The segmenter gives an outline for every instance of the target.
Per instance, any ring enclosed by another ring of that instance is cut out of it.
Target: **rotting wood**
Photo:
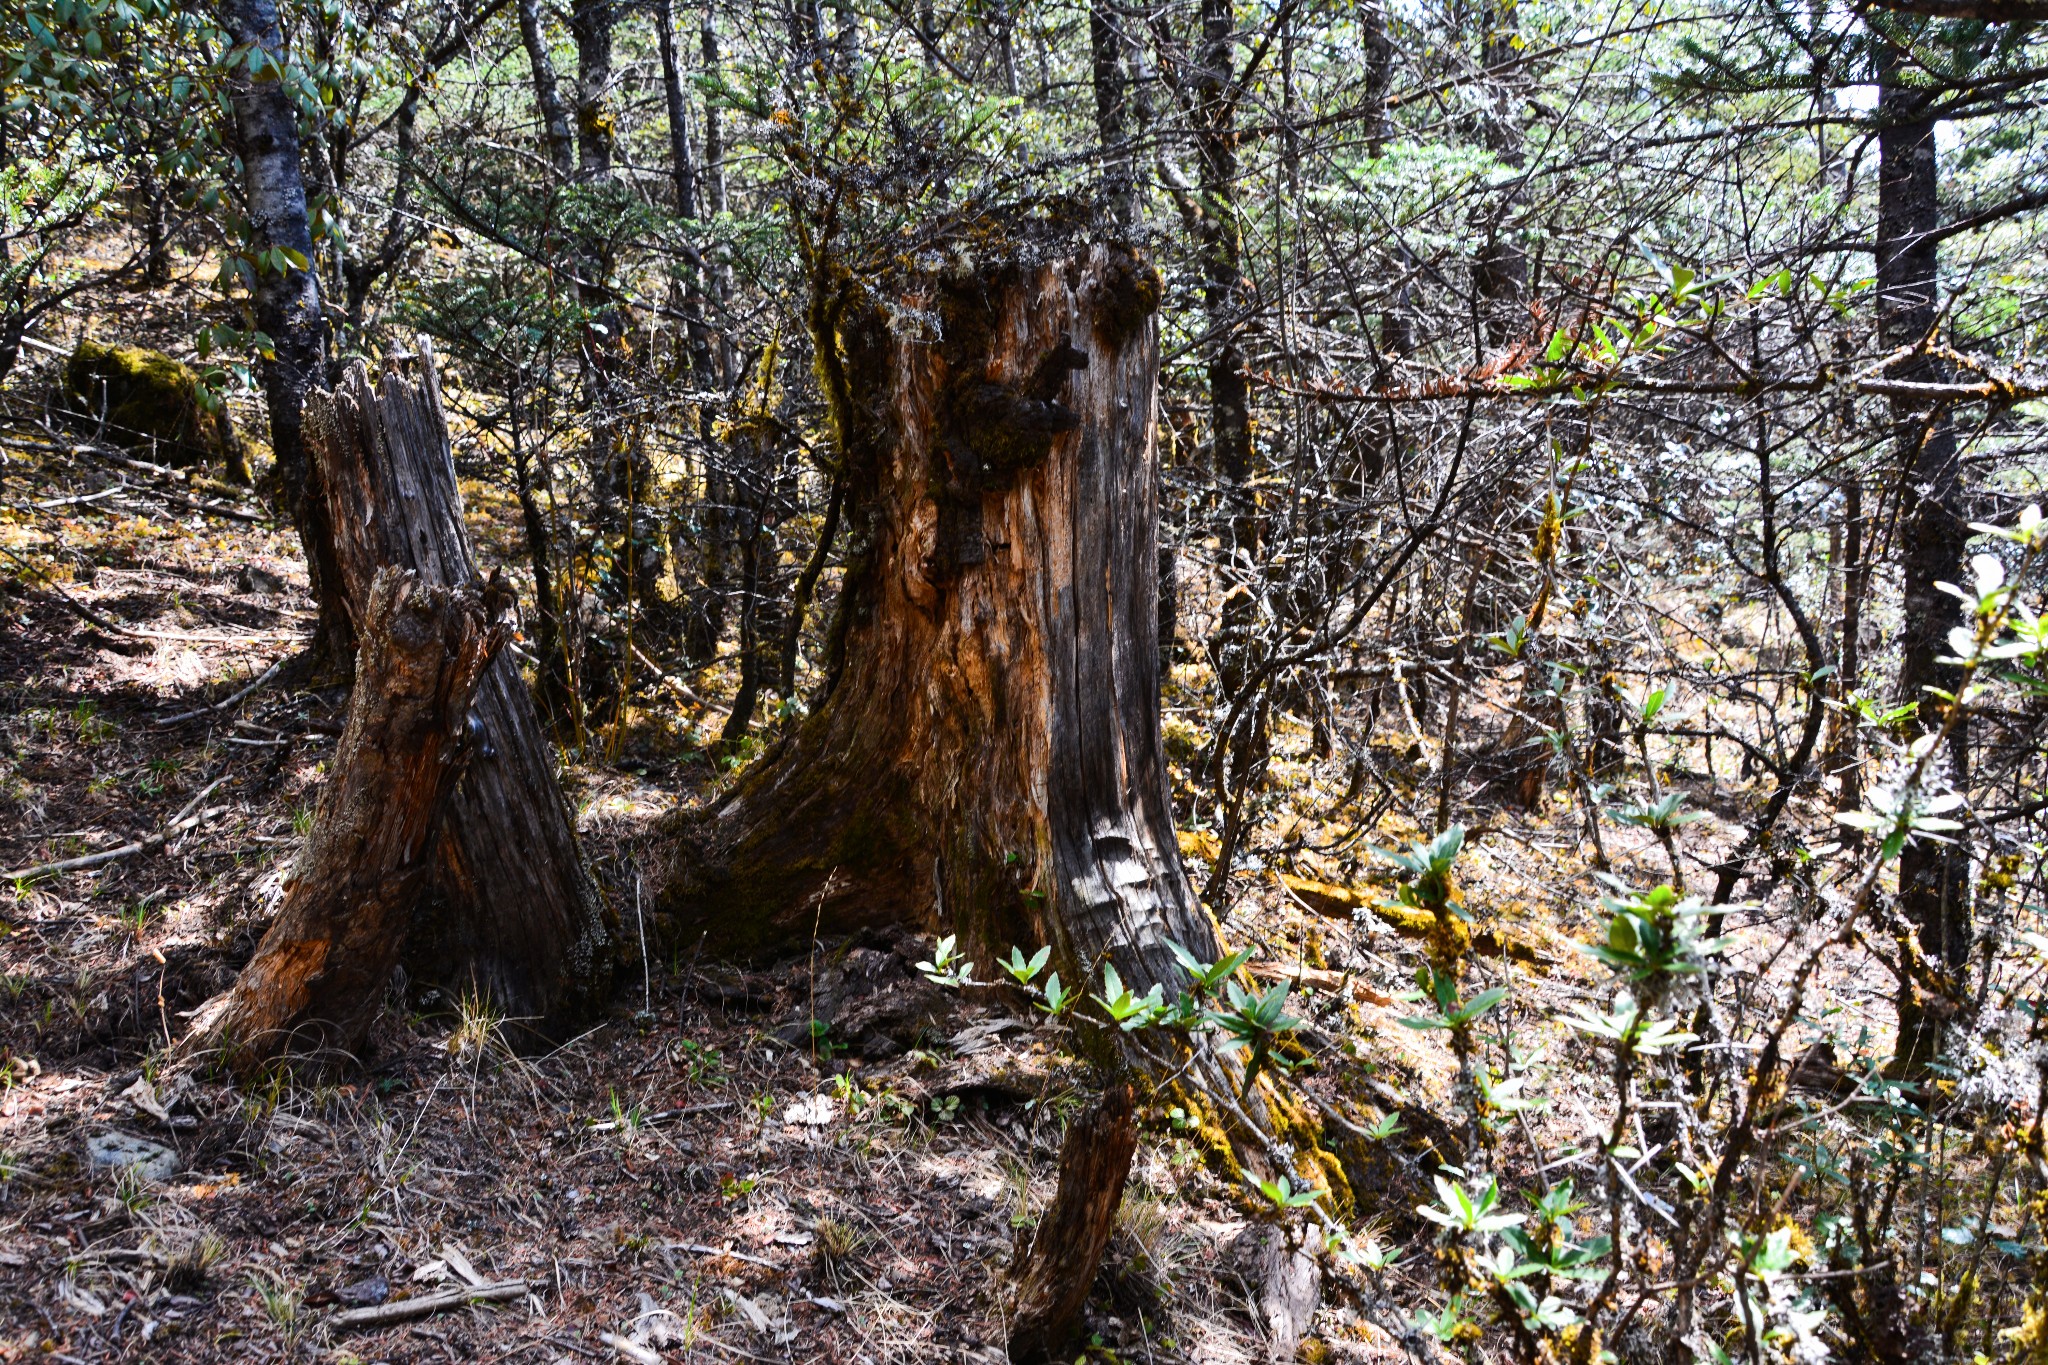
[[[1247,964],[1246,969],[1256,980],[1344,996],[1372,1006],[1387,1006],[1395,1003],[1395,999],[1377,990],[1369,983],[1354,973],[1315,968],[1297,963],[1252,962]]]
[[[822,657],[826,681],[808,716],[708,808],[682,810],[669,820],[658,922],[670,943],[759,958],[819,936],[903,923],[958,936],[964,956],[983,963],[1044,944],[1063,980],[1079,985],[1111,965],[1132,993],[1178,993],[1186,977],[1170,943],[1209,963],[1224,955],[1214,923],[1189,881],[1175,833],[1161,730],[1158,631],[1158,275],[1139,253],[1119,244],[1050,240],[991,218],[963,227],[944,267],[861,281],[827,271],[808,308],[846,502],[846,572]],[[1231,1149],[1230,1166],[1272,1174],[1297,1168],[1295,1145],[1276,1139],[1265,1094],[1244,1097],[1240,1063],[1202,1038],[1147,1039],[1122,1031],[1101,1040],[1141,1074],[1207,1095]]]
[[[808,717],[712,809],[675,818],[660,904],[672,939],[745,955],[885,921],[951,930],[980,961],[1015,944],[1049,943],[1067,980],[1091,974],[1107,958],[1135,992],[1180,981],[1167,939],[1214,961],[1216,936],[1187,879],[1174,838],[1160,730],[1157,631],[1157,274],[1123,246],[1056,247],[1039,256],[994,228],[975,237],[976,263],[824,297],[812,313],[833,362],[828,392],[845,490],[848,570],[825,654],[830,683]]]
[[[414,1320],[475,1303],[492,1302],[513,1302],[524,1298],[531,1291],[527,1281],[515,1280],[490,1284],[457,1287],[375,1306],[342,1311],[327,1318],[328,1325],[336,1330],[376,1328]]]
[[[1275,877],[1285,891],[1311,912],[1330,918],[1354,920],[1366,913],[1404,937],[1419,939],[1431,932],[1433,919],[1365,891],[1278,872]],[[1536,969],[1547,969],[1554,964],[1552,956],[1537,944],[1505,928],[1475,927],[1472,944],[1481,956],[1506,957]],[[1190,835],[1182,834],[1183,847],[1189,843]]]
[[[1251,1292],[1267,1337],[1266,1360],[1272,1365],[1283,1365],[1294,1360],[1321,1301],[1320,1274],[1314,1256],[1290,1238],[1287,1229],[1266,1223],[1246,1230],[1235,1249],[1246,1284]]]
[[[1133,1091],[1127,1083],[1108,1089],[1068,1130],[1062,1147],[1055,1197],[1038,1226],[1020,1276],[1009,1345],[1009,1358],[1020,1365],[1034,1365],[1057,1358],[1074,1336],[1101,1258],[1114,1228],[1136,1143]]]
[[[423,583],[416,574],[388,568],[378,574],[357,617],[357,683],[311,834],[289,878],[283,908],[233,988],[198,1011],[187,1055],[215,1053],[242,1075],[288,1050],[327,1060],[356,1055],[374,1020],[399,957],[406,918],[432,866],[437,819],[461,770],[467,717],[484,672],[510,632],[503,622],[489,622],[474,590]]]
[[[504,1018],[517,1040],[556,1039],[598,1006],[609,984],[615,936],[610,914],[582,861],[552,755],[528,688],[508,650],[491,664],[479,686],[469,724],[474,755],[441,823],[430,893],[413,917],[404,957],[411,979],[484,1000]],[[428,583],[477,586],[479,578],[455,475],[433,351],[423,338],[415,355],[387,357],[375,378],[360,362],[349,366],[332,393],[314,392],[306,410],[306,436],[327,499],[342,592],[353,616],[380,567],[388,564],[415,571]],[[483,593],[510,599],[510,588],[495,576]]]

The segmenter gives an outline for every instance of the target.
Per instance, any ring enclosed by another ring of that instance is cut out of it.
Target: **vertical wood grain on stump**
[[[1294,1361],[1321,1302],[1321,1270],[1313,1254],[1289,1238],[1286,1228],[1264,1223],[1244,1230],[1231,1250],[1256,1305],[1258,1317],[1267,1334],[1266,1360],[1274,1365]]]
[[[1042,1217],[1018,1279],[1018,1293],[1009,1346],[1010,1359],[1021,1365],[1053,1360],[1073,1338],[1104,1251],[1111,1236],[1136,1143],[1133,1091],[1126,1083],[1110,1089],[1069,1128],[1062,1147],[1055,1198]]]
[[[1103,245],[1043,263],[995,258],[826,300],[840,389],[833,396],[845,485],[848,569],[828,654],[829,688],[802,726],[746,773],[714,810],[677,816],[662,904],[673,933],[729,951],[757,951],[878,922],[913,922],[956,932],[979,961],[1014,944],[1047,943],[1069,981],[1108,957],[1135,991],[1179,979],[1168,938],[1213,961],[1215,936],[1179,861],[1160,737],[1157,584],[1157,274],[1127,249]]]
[[[194,1029],[194,1046],[219,1049],[232,1067],[245,1072],[286,1051],[338,1057],[358,1051],[381,1005],[403,941],[406,920],[432,867],[436,819],[460,773],[467,717],[480,679],[509,632],[487,621],[476,591],[424,583],[415,575],[386,568],[368,589],[355,619],[358,648],[356,679],[346,722],[307,842],[289,879],[282,911],[231,991],[211,1004]]]
[[[608,984],[613,937],[605,908],[580,856],[549,746],[528,689],[509,652],[494,661],[479,685],[471,721],[474,755],[442,821],[429,899],[414,920],[405,958],[414,977],[480,996],[510,1020],[548,1036],[596,1006]],[[345,595],[353,616],[380,568],[390,563],[416,572],[428,583],[475,585],[478,576],[456,480],[433,354],[423,339],[415,357],[388,357],[375,379],[360,362],[350,365],[333,393],[314,393],[307,404],[306,433],[328,501]],[[486,595],[506,592],[495,578]]]

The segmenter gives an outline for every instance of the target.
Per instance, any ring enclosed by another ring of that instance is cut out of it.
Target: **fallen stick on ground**
[[[770,1365],[775,1365],[775,1358],[754,1353],[707,1334],[695,1336],[691,1344],[696,1345],[708,1345],[727,1352],[735,1356],[752,1361],[766,1362]]]
[[[220,701],[172,716],[158,719],[154,722],[160,728],[224,711],[262,687],[277,675],[291,656],[275,662],[256,679]]]
[[[611,1347],[619,1354],[642,1365],[662,1365],[664,1357],[656,1351],[622,1336],[608,1331],[599,1333],[599,1340]]]
[[[230,807],[215,807],[193,813],[195,808],[209,795],[228,780],[224,775],[210,784],[189,802],[172,820],[156,833],[138,841],[112,849],[8,872],[0,872],[0,881],[24,881],[64,872],[80,870],[138,854],[162,845],[180,833],[226,811]]]
[[[779,1270],[785,1268],[771,1260],[732,1250],[696,1243],[673,1242],[663,1244],[671,1248],[709,1257],[728,1257],[743,1262]]]
[[[193,643],[230,644],[299,639],[294,632],[270,632],[235,635],[213,635],[140,629],[116,622],[74,598],[55,583],[46,571],[1,546],[0,552],[29,572],[37,573],[44,581],[38,585],[31,585],[33,590],[47,594],[63,607],[95,627],[113,634],[131,638]]]
[[[47,510],[65,506],[83,505],[130,491],[129,487],[124,481],[116,485],[88,494],[38,501],[34,505],[39,508]]]
[[[1377,1006],[1392,1005],[1394,1000],[1354,974],[1296,964],[1255,962],[1247,965],[1247,969],[1255,979],[1271,983],[1284,983],[1290,986],[1349,996],[1365,1003]]]
[[[501,1302],[516,1301],[527,1296],[530,1287],[524,1279],[477,1286],[459,1286],[411,1298],[366,1308],[347,1310],[333,1315],[328,1321],[336,1329],[374,1327],[408,1321],[477,1302]]]
[[[680,700],[701,708],[712,709],[714,705],[685,684],[667,673],[636,644],[631,647],[633,655],[650,671],[658,681]]]
[[[728,1110],[737,1107],[737,1101],[717,1101],[703,1104],[654,1112],[635,1120],[607,1120],[589,1125],[589,1132],[605,1132],[617,1130],[624,1127],[636,1127],[657,1124],[692,1115]]]

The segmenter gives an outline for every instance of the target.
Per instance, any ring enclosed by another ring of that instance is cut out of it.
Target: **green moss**
[[[136,347],[103,345],[88,339],[80,342],[64,369],[63,396],[74,421],[99,431],[103,418],[106,437],[154,462],[178,466],[206,463],[222,463],[231,477],[246,484],[250,476],[246,454],[224,412],[207,410],[200,400],[199,376],[192,368],[163,353]]]
[[[1175,1080],[1166,1089],[1166,1096],[1187,1114],[1187,1128],[1182,1132],[1202,1157],[1207,1168],[1232,1191],[1242,1194],[1246,1186],[1246,1177],[1233,1145],[1218,1119],[1213,1103],[1198,1090]]]
[[[1330,1211],[1341,1219],[1349,1219],[1355,1211],[1356,1202],[1352,1184],[1342,1162],[1326,1143],[1323,1124],[1304,1102],[1275,1085],[1265,1087],[1265,1102],[1273,1136],[1294,1148],[1296,1165],[1295,1177],[1328,1191]]]
[[[1156,268],[1134,254],[1115,252],[1109,267],[1099,284],[1095,304],[1097,338],[1114,349],[1121,349],[1158,308],[1163,298],[1163,282]]]

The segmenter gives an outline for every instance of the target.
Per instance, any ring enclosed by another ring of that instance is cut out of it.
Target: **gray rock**
[[[167,1180],[177,1173],[181,1164],[177,1153],[169,1147],[119,1131],[109,1131],[89,1137],[86,1148],[93,1169],[118,1171],[132,1168],[146,1178],[156,1181]]]

